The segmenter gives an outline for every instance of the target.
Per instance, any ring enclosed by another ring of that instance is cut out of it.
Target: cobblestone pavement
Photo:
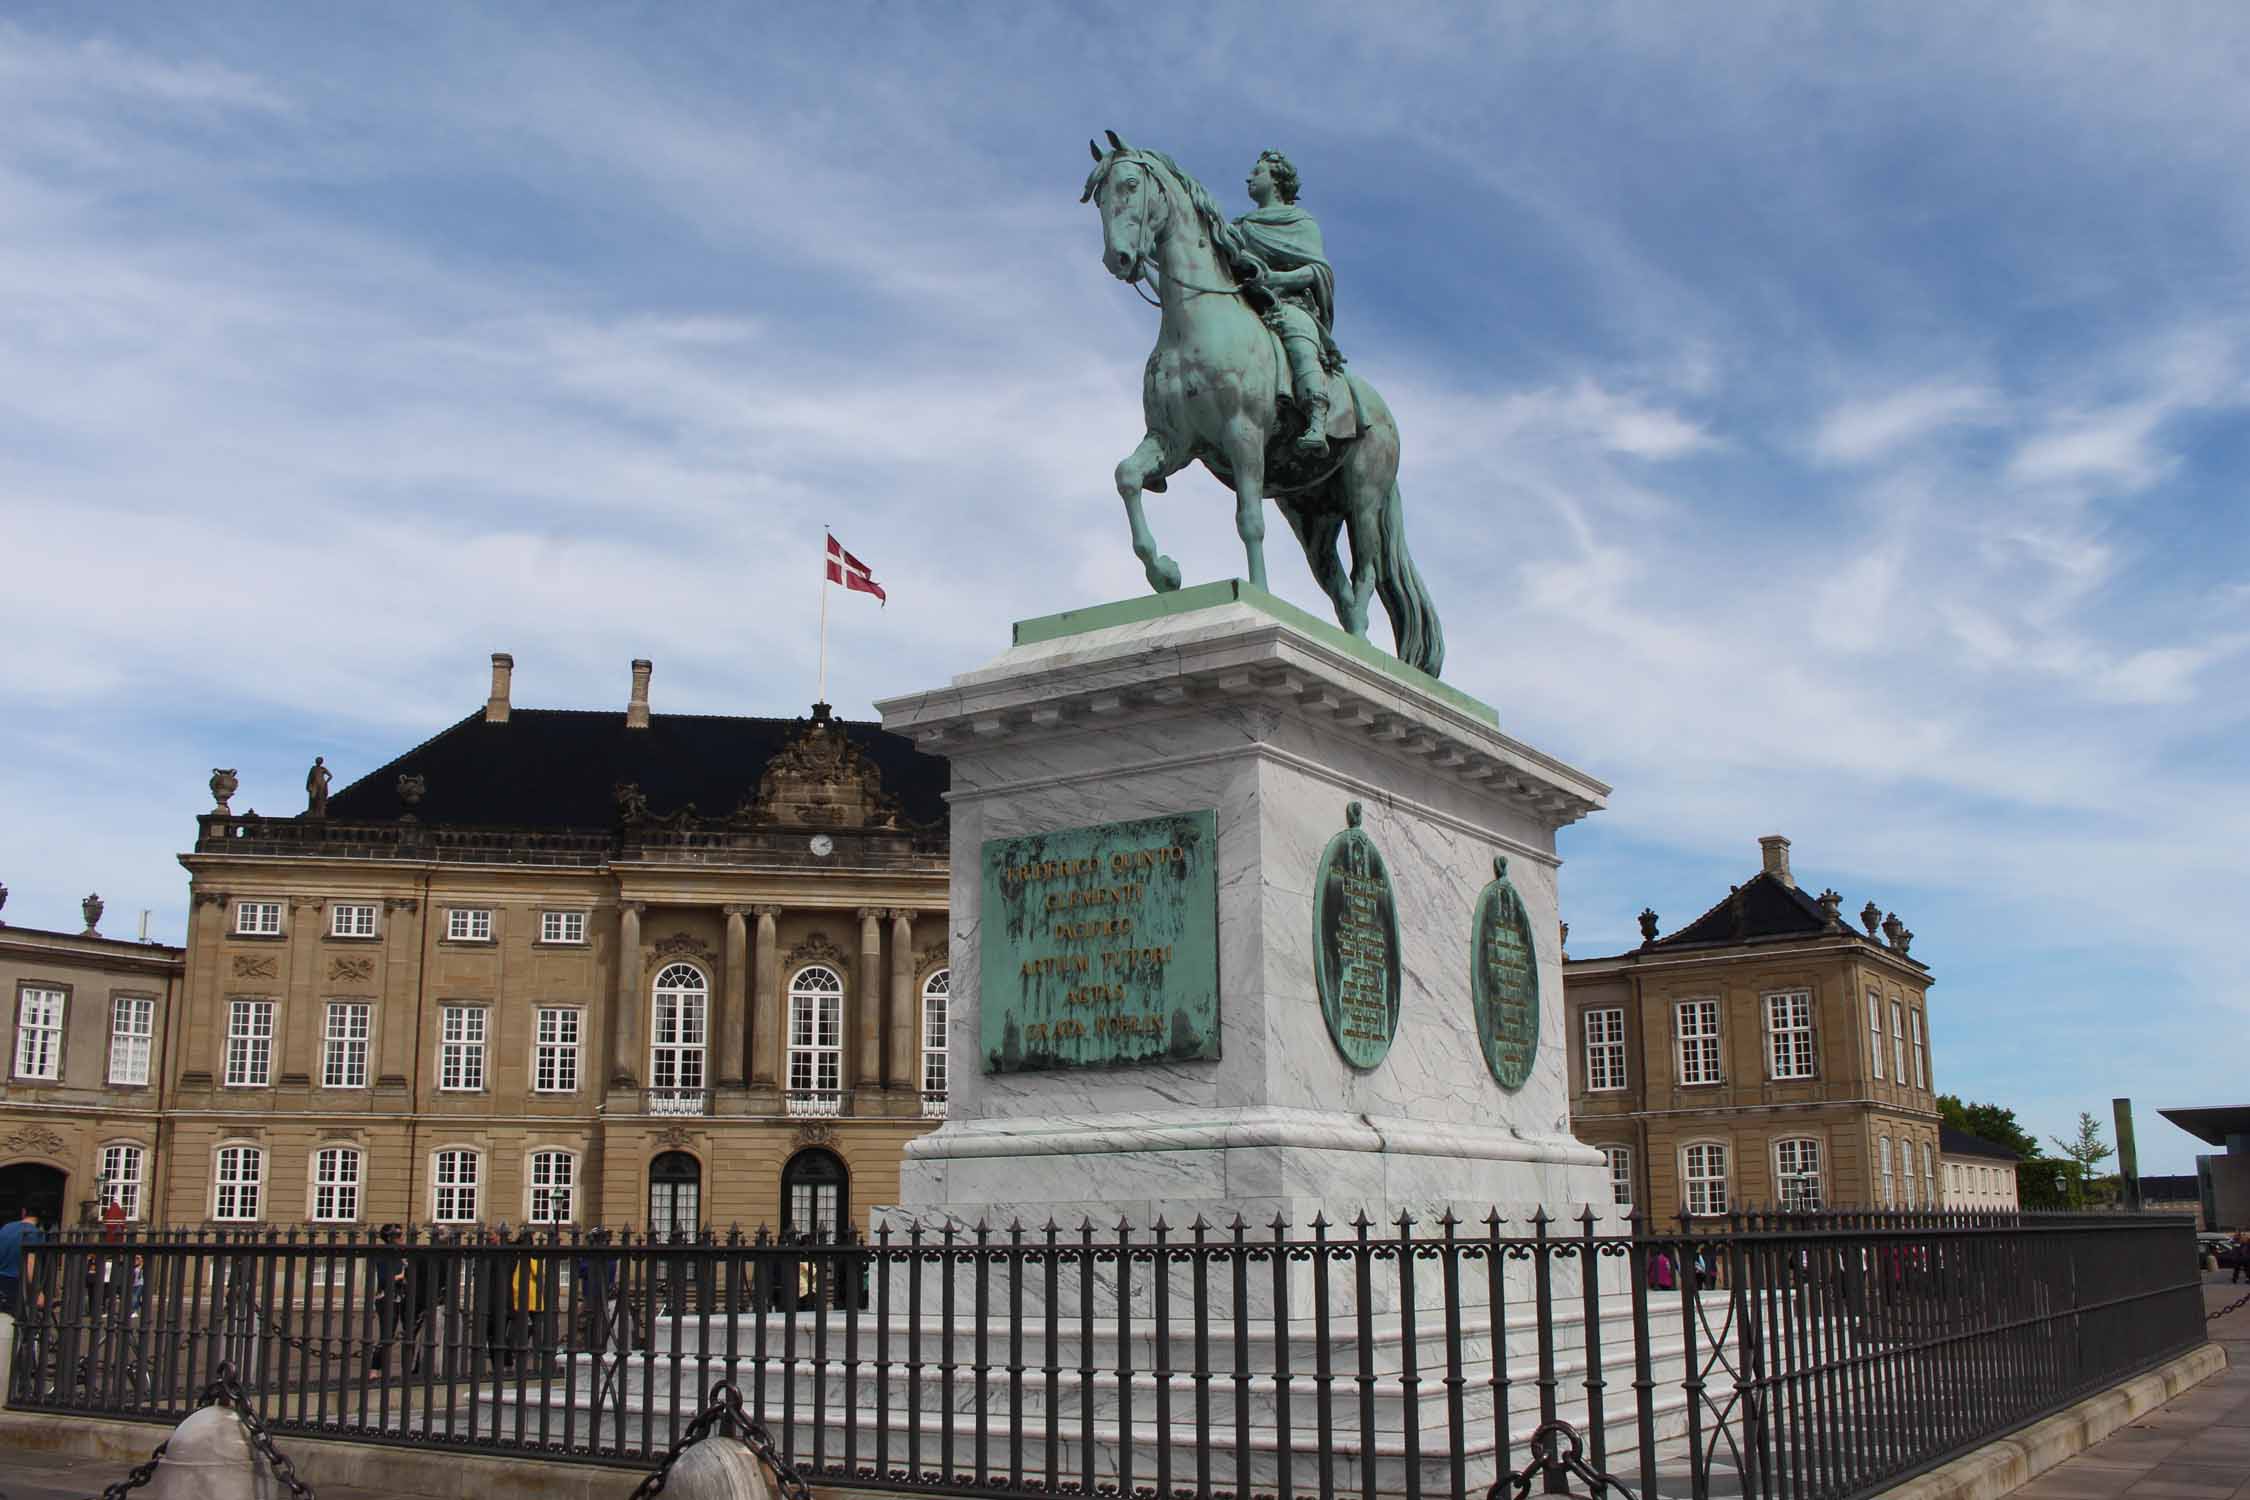
[[[2110,1500],[2115,1497],[2155,1500],[2250,1500],[2250,1305],[2212,1323],[2210,1332],[2228,1353],[2229,1368],[2162,1407],[2152,1411],[2015,1492],[2015,1500]],[[2207,1311],[2217,1311],[2250,1290],[2250,1286],[2229,1283],[2226,1272],[2206,1272],[2204,1289]]]

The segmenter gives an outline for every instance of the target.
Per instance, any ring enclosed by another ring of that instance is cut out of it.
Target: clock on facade
[[[809,842],[810,851],[816,856],[825,857],[834,851],[834,840],[828,835],[824,833],[813,835]]]

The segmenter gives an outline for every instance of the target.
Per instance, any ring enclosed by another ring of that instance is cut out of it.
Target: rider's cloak
[[[1322,234],[1314,218],[1298,205],[1275,203],[1249,211],[1234,222],[1249,251],[1271,268],[1283,270],[1311,269],[1317,278],[1306,303],[1319,324],[1328,348],[1333,350],[1335,282],[1333,269],[1326,257]]]

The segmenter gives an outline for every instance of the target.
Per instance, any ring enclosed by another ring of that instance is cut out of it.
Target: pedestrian
[[[368,1362],[368,1373],[381,1373],[385,1366],[388,1349],[398,1334],[404,1315],[406,1296],[406,1265],[399,1252],[401,1229],[397,1223],[384,1223],[377,1232],[378,1251],[370,1258],[369,1289],[379,1333]]]
[[[0,1227],[0,1312],[17,1315],[21,1285],[33,1258],[27,1252],[44,1241],[34,1208],[26,1203],[17,1220]]]
[[[442,1319],[450,1301],[450,1273],[445,1257],[436,1249],[434,1237],[425,1247],[407,1251],[407,1263],[404,1335],[410,1346],[407,1374],[420,1372],[426,1329],[433,1333],[438,1331],[430,1328],[433,1320]]]
[[[2231,1267],[2230,1284],[2250,1279],[2250,1230],[2237,1230],[2234,1236],[2231,1247]]]
[[[1649,1283],[1652,1289],[1667,1291],[1675,1288],[1675,1264],[1668,1248],[1659,1245],[1649,1263]]]
[[[512,1349],[526,1352],[526,1359],[534,1359],[547,1342],[540,1334],[544,1315],[543,1259],[528,1253],[534,1242],[533,1232],[527,1225],[517,1231],[515,1242],[519,1252],[514,1261],[509,1285],[510,1341]]]
[[[507,1253],[501,1230],[487,1226],[480,1236],[481,1244],[473,1262],[473,1294],[487,1357],[495,1369],[512,1368],[514,1356],[509,1340],[509,1291],[512,1278],[512,1255]]]

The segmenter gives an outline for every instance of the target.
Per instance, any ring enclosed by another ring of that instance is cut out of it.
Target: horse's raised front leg
[[[1152,479],[1160,481],[1176,467],[1167,463],[1165,442],[1153,431],[1115,468],[1115,484],[1126,507],[1131,530],[1133,550],[1142,563],[1151,588],[1159,593],[1177,590],[1182,582],[1177,562],[1159,552],[1145,517],[1142,493]]]
[[[1245,548],[1249,583],[1262,590],[1268,588],[1263,548],[1265,521],[1263,489],[1264,473],[1264,434],[1256,425],[1242,418],[1229,425],[1224,444],[1237,498],[1237,530]]]

